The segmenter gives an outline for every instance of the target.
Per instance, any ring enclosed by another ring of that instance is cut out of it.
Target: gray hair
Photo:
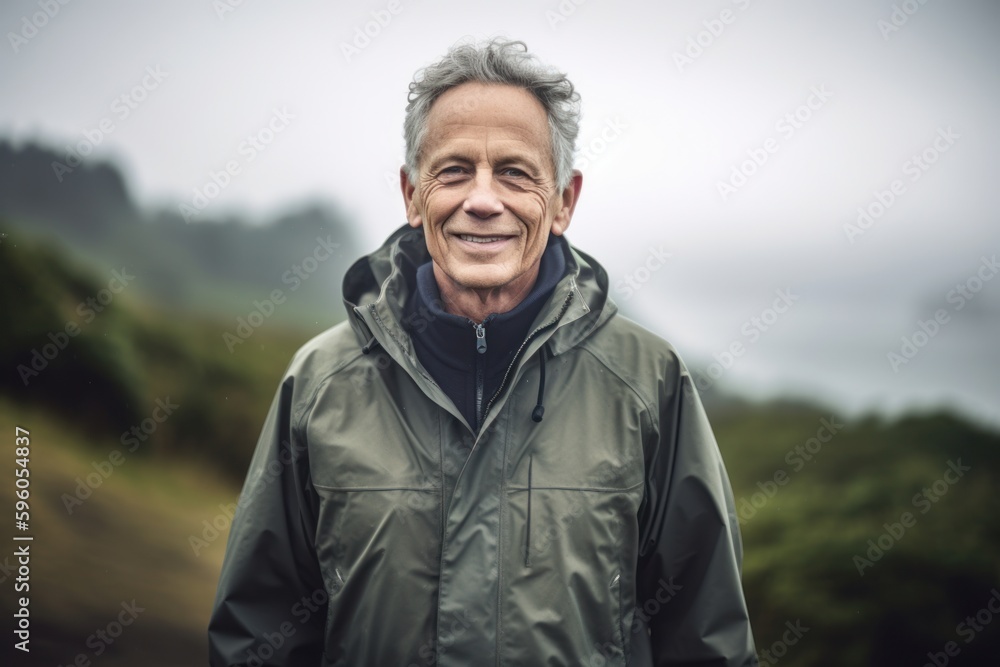
[[[580,97],[565,74],[542,64],[535,56],[528,53],[525,42],[495,38],[481,45],[465,44],[453,46],[441,60],[417,72],[410,84],[404,124],[404,135],[406,147],[405,170],[411,183],[415,185],[423,140],[426,134],[428,114],[435,100],[447,90],[467,82],[506,84],[526,89],[539,100],[547,113],[555,177],[559,190],[565,189],[571,181],[576,138],[579,132],[580,112]]]

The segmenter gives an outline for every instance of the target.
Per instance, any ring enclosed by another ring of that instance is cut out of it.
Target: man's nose
[[[463,204],[463,211],[468,214],[480,218],[486,218],[500,214],[503,210],[503,204],[495,190],[495,185],[492,173],[488,170],[477,170],[476,176],[472,186]]]

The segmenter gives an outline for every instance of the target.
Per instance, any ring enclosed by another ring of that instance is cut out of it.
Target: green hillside
[[[218,517],[225,516],[225,503],[233,501],[238,487],[226,482],[210,467],[177,457],[125,453],[119,466],[109,462],[105,441],[82,435],[73,420],[54,417],[49,409],[13,404],[6,399],[0,400],[0,430],[12,445],[15,425],[30,432],[31,509],[28,535],[32,535],[30,572],[31,660],[6,664],[69,665],[82,654],[95,665],[113,667],[197,665],[206,663],[208,617],[225,546],[226,529],[195,556],[190,539],[205,535],[204,520],[228,528]],[[142,611],[113,644],[106,645],[96,633],[117,621],[122,605],[134,602]],[[13,595],[0,595],[0,612],[8,620],[15,611]],[[14,457],[0,459],[0,475],[9,480],[14,479]],[[2,485],[0,503],[11,508],[15,500],[11,483]],[[5,589],[13,575],[0,574]]]
[[[332,317],[318,318],[312,329],[290,329],[282,305],[246,338],[239,337],[237,317],[212,318],[153,308],[127,285],[116,294],[112,274],[85,268],[74,263],[62,252],[10,232],[0,248],[0,303],[10,316],[0,335],[0,392],[16,403],[44,406],[73,423],[105,447],[121,446],[121,435],[152,415],[158,401],[168,400],[180,406],[137,451],[143,456],[158,454],[190,457],[208,463],[236,481],[245,470],[247,448],[253,444],[280,376],[295,350],[305,339],[335,323]],[[227,333],[238,337],[239,344],[226,338]]]
[[[788,622],[799,620],[811,630],[794,646],[788,647],[784,665],[923,665],[929,652],[940,652],[950,640],[961,646],[959,665],[995,665],[1000,651],[1000,623],[985,629],[969,642],[956,626],[985,607],[1000,584],[1000,518],[995,490],[1000,486],[1000,437],[945,414],[916,416],[892,423],[871,419],[849,424],[817,409],[784,405],[746,407],[714,418],[714,426],[732,479],[745,543],[745,584],[759,651],[781,640]]]
[[[18,145],[0,138],[0,225],[71,248],[74,255],[107,272],[126,269],[134,275],[129,291],[151,305],[209,316],[245,316],[254,308],[253,303],[280,289],[289,297],[282,307],[281,320],[306,328],[318,326],[317,313],[344,316],[339,290],[342,274],[360,252],[353,226],[333,205],[321,202],[307,203],[268,219],[258,220],[210,206],[189,223],[176,207],[144,208],[135,202],[119,164],[88,160],[65,174],[54,175],[52,164],[61,159],[56,150],[32,143]]]

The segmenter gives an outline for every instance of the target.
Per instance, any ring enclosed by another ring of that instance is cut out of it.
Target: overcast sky
[[[796,395],[819,398],[850,414],[946,404],[1000,426],[1000,280],[988,260],[1000,251],[996,188],[1000,150],[1000,3],[983,0],[940,2],[741,0],[654,3],[605,0],[485,3],[408,0],[345,3],[183,0],[159,3],[74,0],[45,17],[40,0],[8,0],[1,6],[0,135],[72,150],[89,136],[100,141],[93,154],[119,162],[137,199],[145,205],[178,208],[232,160],[240,170],[204,213],[216,217],[235,210],[260,220],[309,199],[330,202],[354,218],[372,247],[405,220],[396,176],[403,152],[401,130],[408,81],[460,38],[505,35],[522,40],[544,60],[567,72],[583,96],[580,166],[585,174],[582,197],[567,237],[605,264],[624,310],[674,343],[709,392],[710,371],[751,396]],[[942,321],[903,364],[892,359],[936,312]],[[784,312],[771,317],[778,290],[785,290]],[[858,207],[872,210],[871,222],[857,227]],[[724,352],[736,343],[742,352],[729,365]],[[246,142],[249,135],[262,136],[259,150]],[[730,366],[709,368],[716,354]]]

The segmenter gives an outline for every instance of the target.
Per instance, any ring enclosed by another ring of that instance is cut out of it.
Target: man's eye
[[[517,168],[511,168],[505,168],[502,172],[503,175],[509,176],[517,178],[522,178],[527,177],[527,174],[523,171]]]
[[[462,181],[466,173],[466,169],[464,167],[457,165],[442,168],[437,175],[438,180],[444,183],[458,183]]]

